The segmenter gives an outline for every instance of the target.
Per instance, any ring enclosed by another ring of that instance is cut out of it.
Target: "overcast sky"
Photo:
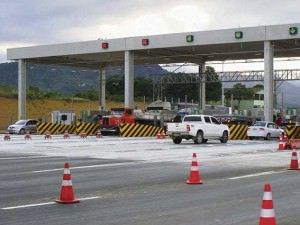
[[[103,38],[112,38],[182,32],[229,28],[251,26],[292,23],[300,22],[300,0],[27,0],[0,0],[0,62],[6,62],[6,48],[45,44],[82,41]]]

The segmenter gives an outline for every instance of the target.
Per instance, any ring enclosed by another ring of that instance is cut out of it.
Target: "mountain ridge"
[[[59,92],[63,94],[73,94],[89,90],[96,90],[99,82],[98,79],[99,75],[97,70],[76,69],[68,67],[41,65],[32,65],[27,65],[28,82],[28,86],[35,86],[44,91],[55,92]],[[278,83],[277,98],[278,106],[281,106],[283,101],[284,107],[300,107],[300,80],[295,80],[291,81],[285,81]],[[17,88],[18,74],[18,64],[14,62],[12,63],[4,63],[0,64],[0,84],[7,85]],[[160,76],[169,72],[158,65],[149,65],[145,66],[135,66],[135,77],[147,77]],[[114,67],[106,71],[107,77],[115,75],[124,75],[124,67]],[[231,87],[236,83],[227,83],[224,85],[227,89]],[[250,82],[254,85],[263,82]],[[249,82],[245,85],[249,86]]]

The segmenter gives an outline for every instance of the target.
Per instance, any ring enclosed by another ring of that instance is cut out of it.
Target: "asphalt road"
[[[42,155],[14,154],[0,152],[0,159],[0,224],[28,225],[32,224],[101,225],[175,225],[222,225],[247,225],[258,224],[264,183],[268,182],[272,184],[276,216],[278,224],[293,225],[300,225],[300,189],[300,172],[287,171],[283,166],[262,169],[255,166],[244,168],[231,167],[224,164],[208,167],[200,166],[201,176],[204,184],[192,186],[184,184],[189,174],[190,165],[173,162],[154,162],[86,158],[52,157]],[[83,199],[79,204],[63,205],[53,203],[59,194],[63,170],[63,163],[68,160],[71,164],[72,179],[76,197]]]

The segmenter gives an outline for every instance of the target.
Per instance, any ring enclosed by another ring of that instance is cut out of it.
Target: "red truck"
[[[104,134],[107,133],[114,133],[118,134],[119,132],[118,128],[120,127],[118,126],[124,123],[128,123],[130,124],[135,123],[135,119],[133,109],[127,108],[112,108],[111,111],[110,115],[103,116],[100,121],[102,131]]]

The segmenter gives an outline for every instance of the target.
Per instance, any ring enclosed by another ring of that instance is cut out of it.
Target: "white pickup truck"
[[[217,139],[221,141],[221,143],[227,143],[229,136],[229,130],[228,126],[220,123],[217,119],[212,116],[206,115],[187,115],[183,117],[181,122],[175,119],[173,123],[167,123],[167,133],[172,139],[175,144],[180,144],[183,138],[184,139],[188,140],[192,139],[195,144],[206,143],[208,139]]]

